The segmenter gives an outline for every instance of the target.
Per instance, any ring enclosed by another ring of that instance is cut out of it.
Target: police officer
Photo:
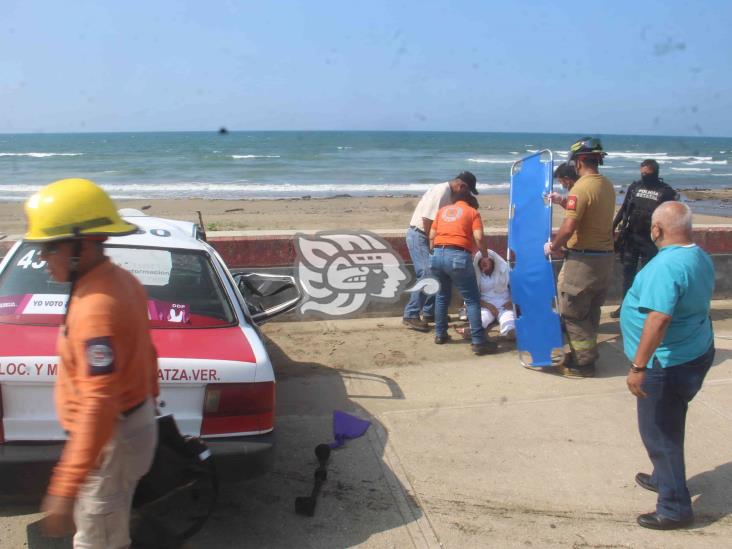
[[[157,358],[149,333],[146,293],[139,281],[130,273],[112,263],[103,253],[103,242],[107,237],[134,233],[138,227],[122,220],[109,196],[91,181],[80,179],[66,179],[50,184],[31,197],[25,205],[28,227],[24,240],[40,244],[41,258],[46,261],[53,280],[70,283],[70,296],[57,344],[60,361],[55,388],[56,407],[60,422],[68,437],[60,459],[54,471],[41,508],[46,514],[42,526],[46,535],[59,536],[75,531],[74,548],[96,548],[129,547],[129,526],[132,498],[138,481],[149,469],[153,459],[157,438],[154,397],[158,395]]]
[[[606,155],[598,138],[583,137],[572,145],[568,157],[568,163],[574,166],[579,178],[572,187],[565,203],[565,218],[553,240],[545,244],[545,254],[559,256],[566,245],[566,256],[559,275],[557,287],[561,315],[567,332],[569,351],[557,366],[558,372],[567,377],[593,377],[595,372],[595,362],[598,357],[597,338],[601,308],[611,281],[613,262],[613,237],[612,226],[615,203],[615,193],[612,183],[597,171]]]
[[[659,177],[659,166],[656,160],[646,159],[640,165],[640,180],[634,182],[629,186],[622,205],[618,211],[613,222],[613,230],[619,229],[616,241],[616,249],[620,254],[620,258],[623,269],[623,298],[632,285],[640,262],[641,268],[657,254],[657,248],[650,238],[651,217],[656,208],[663,202],[678,200],[678,193]],[[617,319],[620,315],[620,306],[610,316]]]

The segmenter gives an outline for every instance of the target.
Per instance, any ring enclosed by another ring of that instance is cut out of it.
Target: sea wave
[[[513,159],[496,159],[474,158],[468,158],[467,161],[477,163],[500,164],[512,164],[516,161]]]
[[[697,165],[701,164],[716,165],[727,165],[729,161],[725,160],[692,160],[694,161],[684,162],[685,165]]]
[[[714,157],[708,156],[674,155],[670,155],[665,152],[656,153],[642,152],[618,151],[608,151],[607,156],[611,158],[642,159],[653,159],[659,161],[670,161],[674,160],[687,161],[696,161],[705,162],[712,161]]]
[[[232,196],[239,195],[255,196],[262,195],[270,196],[307,194],[318,195],[348,194],[373,195],[423,193],[431,187],[434,183],[356,184],[342,184],[272,183],[236,182],[230,183],[189,181],[189,182],[116,184],[105,184],[101,186],[113,196],[127,198],[131,195],[153,197],[161,195],[169,196],[172,191],[178,196],[198,196],[202,197],[228,195]],[[22,194],[26,197],[39,189],[44,185],[9,184],[11,185],[0,185],[0,191],[4,194]],[[508,189],[509,183],[478,184],[479,191],[488,193]]]
[[[686,172],[710,172],[712,168],[691,168],[675,167],[671,167],[671,170],[675,171]]]
[[[231,155],[231,158],[236,159],[247,159],[268,158],[280,158],[280,155]]]
[[[1,152],[0,157],[23,157],[42,158],[58,156],[67,157],[81,156],[85,153],[57,153],[35,152],[24,152],[20,153],[14,152]]]

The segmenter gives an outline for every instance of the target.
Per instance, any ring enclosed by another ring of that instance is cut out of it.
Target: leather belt
[[[409,228],[414,230],[426,236],[426,235],[425,231],[413,225],[410,225]]]
[[[454,245],[435,245],[434,248],[437,248],[450,249],[462,251],[467,253],[472,254],[472,252],[460,246]]]
[[[600,250],[584,249],[580,249],[568,248],[567,251],[569,252],[581,254],[604,255],[608,254],[612,254],[615,252],[611,250]]]

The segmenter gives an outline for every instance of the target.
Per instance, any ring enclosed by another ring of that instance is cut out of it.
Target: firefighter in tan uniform
[[[595,362],[598,358],[597,337],[601,309],[611,282],[614,262],[613,222],[615,203],[615,193],[612,183],[597,171],[605,154],[599,139],[586,137],[572,145],[569,154],[569,162],[574,164],[579,177],[567,198],[564,220],[553,240],[545,245],[545,254],[559,256],[566,246],[566,255],[557,282],[560,311],[567,333],[569,351],[557,367],[561,374],[568,377],[593,377],[595,372]]]
[[[150,336],[145,289],[133,275],[114,264],[104,255],[102,243],[108,236],[131,234],[138,228],[122,220],[109,196],[91,181],[80,179],[66,179],[50,184],[31,197],[25,205],[29,226],[24,240],[38,243],[51,275],[57,282],[70,282],[70,297],[57,345],[60,360],[55,389],[56,410],[61,424],[68,435],[60,460],[54,470],[42,507],[46,515],[42,526],[46,535],[57,536],[75,531],[74,548],[121,548],[130,546],[129,525],[132,499],[138,481],[151,467],[157,440],[154,398],[158,395],[157,356]]]

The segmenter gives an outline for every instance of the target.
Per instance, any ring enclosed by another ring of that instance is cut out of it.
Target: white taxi
[[[107,239],[104,252],[115,262],[136,275],[148,292],[148,309],[153,340],[159,356],[160,412],[172,413],[182,433],[203,438],[223,469],[245,479],[269,467],[274,441],[275,375],[256,325],[297,306],[301,293],[291,276],[231,273],[213,247],[206,243],[195,223],[150,217],[136,210],[120,210],[121,216],[141,229],[135,234]],[[57,460],[65,437],[56,418],[52,387],[59,367],[54,345],[68,298],[68,285],[52,281],[35,243],[17,242],[0,263],[0,466]]]

